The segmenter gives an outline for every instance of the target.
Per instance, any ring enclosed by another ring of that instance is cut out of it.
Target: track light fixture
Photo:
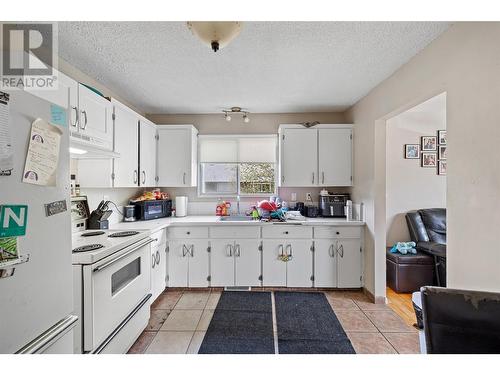
[[[228,110],[221,111],[225,114],[224,117],[227,122],[230,122],[232,118],[231,115],[237,114],[241,114],[242,116],[243,122],[248,123],[250,122],[249,113],[249,112],[244,110],[243,111],[241,107],[233,107]]]

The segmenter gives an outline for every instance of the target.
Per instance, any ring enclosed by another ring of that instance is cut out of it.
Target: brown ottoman
[[[389,287],[398,293],[411,293],[420,290],[420,287],[428,285],[434,285],[434,260],[432,256],[419,252],[416,254],[408,254],[404,255],[399,253],[391,253],[387,247],[386,260],[386,280]]]

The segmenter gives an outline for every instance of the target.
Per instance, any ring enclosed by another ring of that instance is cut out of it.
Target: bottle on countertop
[[[75,196],[76,182],[76,176],[75,174],[71,174],[70,177],[70,192],[71,196]]]

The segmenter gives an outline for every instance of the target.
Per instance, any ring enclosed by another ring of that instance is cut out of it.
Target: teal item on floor
[[[416,254],[417,252],[415,248],[416,244],[416,243],[412,241],[410,242],[399,242],[394,245],[390,250],[391,253],[396,253],[398,252],[404,255],[408,254]]]

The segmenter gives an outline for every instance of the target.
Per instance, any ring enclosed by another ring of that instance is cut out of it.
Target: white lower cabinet
[[[235,284],[234,243],[234,240],[216,239],[218,240],[211,240],[211,286],[217,287],[234,286]]]
[[[362,286],[362,259],[361,244],[359,239],[339,239],[338,242],[337,255],[338,253],[337,262],[337,272],[338,278],[337,287],[342,288],[357,288]]]
[[[209,251],[208,253],[209,244],[208,239],[181,239],[169,241],[169,260],[168,265],[169,287],[209,287]]]
[[[314,286],[317,287],[358,288],[362,286],[362,264],[361,239],[316,239],[314,246]]]
[[[313,265],[313,259],[311,250],[312,244],[312,240],[304,240],[298,239],[289,241],[275,240],[263,240],[263,286],[270,286],[305,287],[312,287]],[[282,260],[282,256],[288,256],[288,261]]]
[[[260,241],[251,239],[240,239],[236,240],[230,239],[217,239],[211,241],[211,286],[215,287],[236,286],[260,286],[261,264]]]
[[[152,234],[152,238],[157,240],[151,244],[151,287],[152,301],[156,300],[164,290],[166,286],[167,262],[168,257],[166,252],[167,248],[165,234],[165,230],[160,231]]]
[[[312,248],[313,244],[312,240],[293,240],[287,242],[285,249],[286,253],[291,255],[290,261],[286,262],[287,266],[287,287],[313,287],[313,257]]]
[[[315,273],[314,277],[315,277],[314,283],[316,287],[337,287],[337,255],[334,243],[336,240],[319,239],[321,240],[315,240],[314,245],[314,259]]]
[[[284,254],[284,248],[285,244],[280,240],[263,240],[262,263],[263,286],[286,286],[286,262],[282,261],[279,257]]]
[[[362,244],[361,227],[353,226],[319,226],[313,228],[309,226],[282,226],[256,226],[225,227],[221,226],[205,227],[200,226],[184,227],[173,227],[169,229],[168,283],[169,287],[209,287],[251,286],[292,287],[357,288],[362,287]]]
[[[240,239],[235,241],[235,286],[261,286],[261,261],[260,240],[248,239]]]

